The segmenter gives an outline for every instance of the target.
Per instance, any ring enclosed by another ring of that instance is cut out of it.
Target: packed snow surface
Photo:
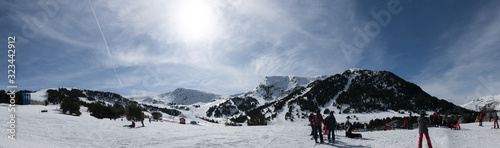
[[[202,122],[198,125],[182,125],[175,122],[149,122],[145,120],[145,127],[136,128],[122,127],[131,123],[127,121],[92,118],[86,111],[86,108],[82,107],[82,113],[80,117],[61,114],[57,105],[41,106],[37,105],[21,106],[16,106],[16,141],[7,138],[8,134],[5,130],[9,127],[7,123],[10,115],[7,104],[0,104],[1,127],[4,131],[4,137],[0,137],[0,147],[10,148],[57,147],[148,147],[265,147],[332,147],[329,143],[316,145],[309,135],[311,128],[307,125],[307,121],[298,121],[288,124],[261,126],[228,127],[221,125]],[[493,130],[491,122],[485,122],[483,127],[479,127],[477,123],[462,124],[462,130],[452,130],[445,128],[430,128],[430,136],[433,146],[438,148],[473,147],[498,147],[498,137],[500,130]],[[344,131],[338,131],[333,147],[376,147],[384,148],[389,147],[399,148],[404,147],[417,147],[418,135],[418,129],[411,130],[397,130],[362,132],[363,138],[359,139],[350,139],[345,137]],[[48,113],[41,113],[40,110],[48,110]],[[141,127],[141,122],[135,124]],[[428,146],[424,140],[424,147]]]

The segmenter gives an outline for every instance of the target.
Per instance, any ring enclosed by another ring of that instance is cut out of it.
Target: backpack
[[[321,124],[321,120],[320,117],[321,119],[320,115],[316,115],[315,119],[313,120],[315,120],[314,123],[317,124]]]

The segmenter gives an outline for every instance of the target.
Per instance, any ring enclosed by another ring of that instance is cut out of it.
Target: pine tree
[[[163,115],[159,112],[153,112],[152,115],[154,120],[161,120],[162,116]]]
[[[140,121],[143,117],[144,119],[144,114],[142,112],[142,107],[138,104],[134,102],[135,103],[131,103],[128,107],[127,105],[127,120],[138,121]]]
[[[65,98],[63,101],[62,105],[61,103],[61,108],[63,111],[63,113],[76,114],[74,115],[79,116],[81,115],[80,108],[80,103],[79,105],[78,101],[74,101],[68,98]]]

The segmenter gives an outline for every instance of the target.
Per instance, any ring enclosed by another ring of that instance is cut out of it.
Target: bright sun
[[[206,3],[206,1],[201,1],[188,0],[184,1],[180,8],[181,8],[179,13],[180,17],[179,22],[181,30],[179,30],[186,40],[190,41],[197,40],[203,40],[208,39],[214,28],[214,18],[213,11],[209,3]]]

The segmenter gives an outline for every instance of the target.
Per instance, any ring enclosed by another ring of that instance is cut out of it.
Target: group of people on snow
[[[311,134],[315,140],[316,143],[318,143],[318,138],[320,139],[319,143],[324,143],[322,131],[322,124],[324,124],[325,130],[325,134],[327,134],[327,136],[328,142],[333,143],[335,142],[335,133],[334,133],[337,127],[337,122],[335,117],[331,111],[328,116],[324,119],[319,110],[315,115],[312,113],[310,114],[309,119],[311,127]],[[358,133],[352,133],[353,127],[353,126],[348,120],[345,125],[346,129],[346,137],[353,138],[362,137],[362,135]]]
[[[335,136],[334,131],[335,133],[337,123],[332,111],[324,120],[319,110],[315,114],[311,113],[309,117],[309,121],[311,126],[311,134],[317,144],[318,142],[318,138],[320,139],[319,143],[324,143],[322,131],[322,124],[324,124],[327,131],[328,138],[328,142],[333,143],[335,142]],[[422,139],[424,135],[425,137],[429,148],[433,148],[432,147],[428,131],[428,125],[430,124],[430,120],[426,117],[425,118],[426,113],[422,111],[423,112],[419,112],[420,116],[417,120],[419,128],[419,139],[418,144],[419,148],[423,147],[422,146]],[[352,133],[353,127],[351,123],[348,120],[345,125],[346,125],[346,137],[353,138],[362,137],[362,134]],[[405,119],[405,127],[410,128],[408,119]],[[384,123],[384,129],[387,129],[386,125]],[[411,121],[411,115],[410,118]]]
[[[309,117],[309,119],[311,126],[312,130],[311,135],[313,135],[314,138],[316,143],[318,143],[318,136],[320,140],[320,143],[324,143],[322,131],[322,124],[326,125],[325,126],[325,134],[326,132],[328,136],[328,142],[333,143],[334,143],[335,139],[335,134],[334,134],[336,127],[337,122],[336,121],[335,117],[333,116],[333,112],[330,112],[330,115],[328,116],[324,119],[323,118],[320,112],[321,111],[317,111],[316,115],[315,115],[311,113]]]

